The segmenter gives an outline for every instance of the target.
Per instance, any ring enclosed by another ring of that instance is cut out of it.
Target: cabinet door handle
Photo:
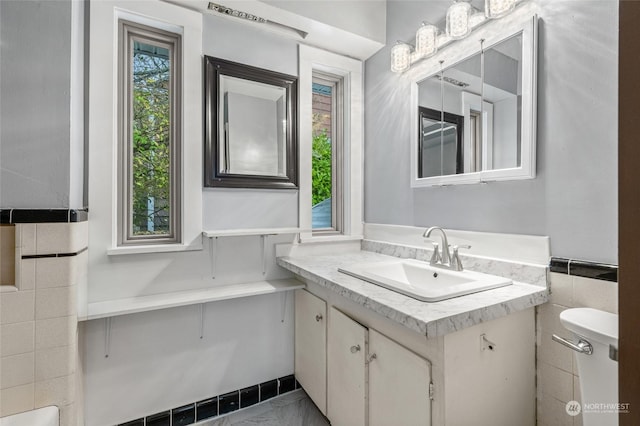
[[[320,314],[318,314],[315,316],[315,320],[318,322],[320,322],[323,318],[324,317]]]
[[[368,363],[372,362],[373,360],[377,359],[377,355],[374,353],[370,355],[369,356],[367,360]]]
[[[359,344],[357,345],[351,346],[350,351],[353,355],[354,354],[361,350],[361,348]]]

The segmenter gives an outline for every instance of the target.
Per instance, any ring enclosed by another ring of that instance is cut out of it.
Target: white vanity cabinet
[[[391,425],[414,426],[465,426],[471,424],[482,426],[535,426],[535,324],[533,307],[485,322],[462,328],[455,332],[429,338],[311,282],[307,282],[307,290],[296,290],[296,312],[295,373],[302,386],[333,426],[387,426]]]
[[[295,369],[295,376],[299,382],[322,413],[326,416],[326,401],[327,389],[326,380],[327,364],[326,360],[327,350],[327,330],[326,326],[327,310],[327,305],[325,301],[304,290],[297,290],[295,294]]]
[[[403,425],[408,426],[431,425],[431,403],[430,399],[431,367],[430,362],[419,356],[376,331],[371,328],[369,335],[369,426]]]
[[[431,381],[431,367],[428,361],[373,329],[366,327],[334,307],[329,308],[327,321],[316,321],[319,315],[325,317],[327,307],[324,301],[304,290],[296,290],[296,315],[295,372],[298,380],[314,402],[330,421],[333,426],[360,426],[373,425],[388,426],[394,424],[423,426],[431,424],[431,404],[429,392]],[[326,364],[320,365],[325,359],[321,353],[326,335]],[[326,383],[322,375],[326,371]],[[326,392],[322,388],[326,384]]]
[[[367,361],[368,329],[334,308],[331,308],[328,330],[327,383],[327,416],[331,421],[332,426],[364,426],[366,422]]]

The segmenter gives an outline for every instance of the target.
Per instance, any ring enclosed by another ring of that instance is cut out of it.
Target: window
[[[181,201],[180,165],[181,161],[181,97],[180,93],[181,69],[181,35],[128,21],[119,20],[119,136],[118,140],[119,168],[118,245],[129,245],[177,243],[181,241],[180,211]]]
[[[363,232],[363,85],[362,62],[354,59],[311,47],[300,45],[299,50],[299,98],[300,102],[299,143],[299,221],[301,242],[317,242],[361,239]]]
[[[312,92],[312,183],[312,228],[315,233],[340,233],[342,229],[343,213],[342,168],[343,152],[343,86],[341,77],[322,73],[315,71],[313,75]]]

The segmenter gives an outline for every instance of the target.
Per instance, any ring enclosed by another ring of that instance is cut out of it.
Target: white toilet
[[[563,311],[560,315],[560,320],[563,326],[574,334],[575,342],[570,341],[554,335],[553,339],[575,350],[579,376],[582,403],[580,409],[582,413],[584,426],[618,426],[618,364],[617,359],[618,337],[618,315],[590,308],[575,308]],[[567,408],[570,414],[571,408]]]

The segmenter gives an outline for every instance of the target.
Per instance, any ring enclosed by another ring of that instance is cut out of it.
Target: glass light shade
[[[487,18],[497,18],[502,16],[512,11],[515,6],[516,0],[485,0],[485,14]]]
[[[411,64],[411,47],[407,44],[401,42],[397,42],[391,50],[391,71],[396,73],[400,73],[405,71],[409,69]]]
[[[420,57],[425,57],[433,55],[437,52],[437,39],[439,30],[436,26],[429,24],[423,22],[421,26],[416,33],[416,54]]]
[[[465,1],[457,1],[452,5],[451,5],[447,11],[446,18],[446,32],[449,37],[453,39],[460,39],[465,37],[470,34],[471,30],[470,18],[473,13],[473,7]]]

